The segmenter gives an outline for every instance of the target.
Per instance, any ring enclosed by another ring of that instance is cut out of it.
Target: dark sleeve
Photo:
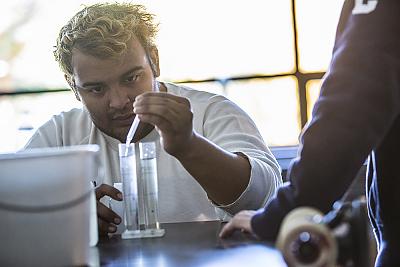
[[[262,238],[275,240],[280,224],[287,213],[298,206],[313,206],[327,213],[333,203],[343,195],[368,155],[382,140],[399,112],[400,82],[399,52],[400,48],[400,19],[400,1],[394,0],[385,1],[379,0],[374,11],[364,14],[353,14],[354,1],[345,1],[337,31],[335,45],[329,69],[322,84],[320,96],[313,110],[313,119],[302,133],[299,157],[292,162],[288,175],[290,182],[281,188],[274,199],[261,211],[254,216],[251,223],[255,233]]]

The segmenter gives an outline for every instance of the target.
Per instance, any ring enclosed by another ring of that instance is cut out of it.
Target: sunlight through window
[[[318,0],[309,0],[305,1],[296,1],[296,20],[298,32],[299,68],[303,72],[317,72],[326,71],[331,58],[332,50],[334,43],[334,39],[341,9],[344,1],[342,0],[326,0],[322,1]]]
[[[305,92],[299,89],[296,75],[326,71],[331,55],[335,32],[343,0],[319,0],[295,1],[297,31],[298,67],[295,58],[295,46],[292,1],[252,0],[245,1],[217,0],[186,0],[139,0],[131,2],[145,5],[155,15],[160,27],[157,42],[160,57],[161,81],[179,82],[192,88],[224,95],[235,102],[251,116],[269,145],[290,145],[297,144],[302,122],[299,101],[299,92]],[[69,88],[53,56],[54,47],[59,30],[82,6],[105,1],[85,0],[54,1],[49,0],[2,1],[0,12],[0,94],[24,90],[45,90]],[[0,126],[12,125],[8,132],[2,132],[0,140],[0,151],[19,147],[26,139],[29,131],[21,130],[37,127],[53,115],[81,104],[69,92],[61,93],[31,94],[23,96],[0,96],[0,109],[7,118],[0,121]],[[307,113],[310,118],[313,105],[319,93],[319,81],[308,81],[306,91]]]

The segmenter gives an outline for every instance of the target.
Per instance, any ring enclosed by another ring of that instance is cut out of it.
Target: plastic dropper
[[[125,156],[129,155],[128,154],[128,149],[131,142],[134,136],[139,124],[140,120],[137,115],[136,115],[131,125],[127,135],[126,140]],[[153,88],[152,88],[154,92],[159,92],[159,84],[157,80],[155,80],[155,82],[153,84]]]

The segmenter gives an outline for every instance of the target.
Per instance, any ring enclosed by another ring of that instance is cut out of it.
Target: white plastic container
[[[90,243],[95,244],[97,240],[90,240],[93,233],[93,221],[91,207],[93,199],[93,187],[90,183],[98,177],[97,154],[99,149],[97,145],[87,145],[56,148],[32,149],[16,153],[0,154],[0,247],[0,266],[60,266],[87,265],[89,261],[89,255]]]

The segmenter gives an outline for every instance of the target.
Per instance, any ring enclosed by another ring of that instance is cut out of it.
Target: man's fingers
[[[222,229],[219,235],[221,238],[228,237],[236,230],[240,230],[243,232],[249,233],[253,233],[251,226],[251,219],[254,215],[257,212],[250,210],[243,210],[235,215]]]
[[[163,132],[173,132],[174,130],[173,124],[168,120],[163,117],[155,115],[141,114],[142,115],[138,115],[141,121],[146,122],[155,126]]]
[[[99,200],[104,196],[109,196],[114,199],[117,200],[122,200],[122,194],[119,190],[112,186],[105,184],[101,184],[101,185],[95,188],[96,198],[98,200]]]
[[[122,220],[121,220],[120,216],[100,202],[98,202],[97,205],[97,214],[99,218],[109,223],[117,224],[117,225],[121,223]]]
[[[122,200],[122,193],[117,189],[109,185],[105,184],[101,184],[100,186],[96,187],[95,192],[96,193],[97,205],[98,227],[100,235],[105,235],[108,233],[114,233],[117,229],[116,225],[120,224],[122,221],[121,217],[109,208],[99,201],[103,196],[108,196],[116,200]]]
[[[98,220],[98,224],[99,234],[103,236],[104,235],[109,234],[107,233],[112,233],[116,232],[117,228],[114,224],[111,224],[99,218]]]
[[[225,224],[219,234],[220,239],[221,238],[225,238],[230,236],[235,230],[236,229],[233,223],[233,219],[230,221],[226,224]]]
[[[190,102],[187,98],[180,96],[176,96],[176,95],[164,92],[146,92],[136,97],[135,102],[140,103],[138,102],[144,103],[148,103],[144,101],[163,102],[173,101],[176,102],[190,106]]]

